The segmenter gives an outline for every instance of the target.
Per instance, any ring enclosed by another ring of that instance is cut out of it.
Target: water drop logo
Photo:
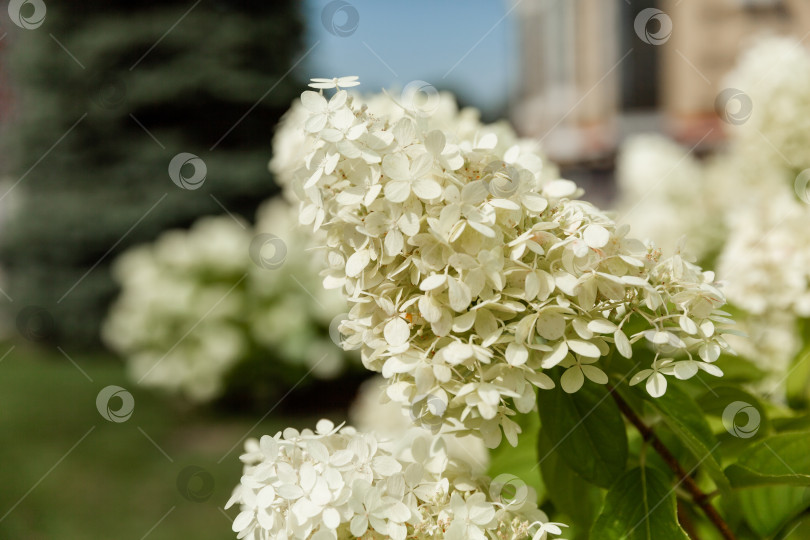
[[[131,416],[134,410],[134,399],[131,393],[119,386],[111,385],[102,389],[97,396],[96,403],[97,409],[101,416],[108,421],[116,423],[122,423],[128,420]],[[111,405],[111,401],[116,398],[120,400],[120,406],[115,410]]]
[[[741,401],[736,401],[729,404],[724,410],[722,416],[722,423],[726,430],[733,436],[746,439],[755,436],[759,428],[761,416],[759,411],[752,404]],[[740,415],[745,416],[745,423],[740,423]]]
[[[634,29],[638,37],[644,42],[651,45],[660,45],[667,42],[671,36],[673,28],[673,24],[671,18],[664,12],[655,8],[646,8],[639,12],[634,21]],[[651,28],[654,23],[657,23],[658,27],[656,31],[652,31]]]
[[[268,233],[263,233],[255,236],[251,242],[249,249],[249,254],[254,263],[261,268],[266,269],[273,270],[281,267],[286,259],[287,253],[287,247],[284,241],[278,236]]]
[[[421,80],[417,80],[409,83],[404,87],[401,93],[401,104],[407,110],[419,116],[426,117],[430,116],[436,112],[440,105],[440,96],[438,90],[430,84]]]
[[[522,507],[529,495],[529,488],[521,479],[514,475],[504,473],[494,478],[490,485],[489,492],[491,500],[499,502],[507,508],[517,508]]]
[[[43,0],[10,0],[8,6],[9,17],[14,24],[23,29],[31,30],[39,28],[44,22],[47,9]]]
[[[211,473],[201,467],[195,465],[191,465],[184,468],[178,475],[176,484],[178,490],[183,497],[191,502],[200,503],[204,502],[210,499],[214,491],[215,483],[214,479]]]
[[[176,155],[170,162],[168,169],[169,175],[175,185],[186,190],[195,190],[200,188],[203,184],[206,178],[207,172],[207,168],[203,160],[194,154],[184,152]],[[182,169],[188,165],[193,167],[193,173],[189,176],[184,176]]]
[[[347,37],[353,35],[359,26],[359,13],[353,5],[343,0],[334,0],[326,5],[321,13],[321,20],[324,27],[329,33],[339,37]]]
[[[750,97],[746,93],[741,90],[733,88],[727,88],[720,92],[715,101],[715,110],[718,116],[725,122],[732,125],[740,125],[746,122],[751,116],[753,108],[753,103]]]

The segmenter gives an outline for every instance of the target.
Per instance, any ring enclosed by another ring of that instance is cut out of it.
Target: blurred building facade
[[[659,130],[690,146],[709,147],[722,138],[723,131],[715,110],[715,100],[724,87],[724,76],[734,67],[737,57],[758,35],[792,35],[801,40],[810,37],[810,1],[797,0],[525,0],[514,5],[521,30],[523,80],[519,101],[513,109],[513,121],[522,134],[540,139],[549,156],[561,163],[597,159],[613,153],[621,140],[631,133]]]

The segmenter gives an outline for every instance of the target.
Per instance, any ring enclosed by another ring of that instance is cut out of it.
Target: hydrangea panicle
[[[465,462],[448,456],[443,439],[419,428],[413,428],[400,440],[383,440],[372,434],[359,432],[349,426],[336,426],[328,420],[320,420],[314,432],[308,429],[300,431],[290,428],[271,436],[248,440],[243,456],[244,473],[226,508],[238,504],[241,511],[232,524],[240,539],[260,540],[279,539],[345,540],[357,538],[368,540],[395,539],[503,539],[516,540],[530,537],[541,540],[560,533],[560,524],[548,522],[547,516],[536,506],[536,494],[529,487],[513,498],[502,497],[489,479],[472,474]]]
[[[577,199],[583,192],[572,181],[560,179],[534,147],[503,127],[475,126],[462,132],[447,129],[444,118],[405,108],[392,115],[373,114],[363,99],[339,89],[327,100],[323,92],[305,91],[300,98],[308,113],[301,116],[307,153],[290,177],[300,204],[300,222],[326,234],[327,262],[324,286],[343,289],[353,307],[341,329],[348,347],[361,348],[364,365],[389,380],[388,397],[411,409],[428,398],[442,405],[434,408],[446,428],[462,434],[477,432],[491,448],[499,444],[503,433],[514,446],[520,429],[509,416],[534,409],[536,389],[551,389],[555,384],[543,370],[563,366],[562,389],[575,393],[586,379],[602,384],[608,382],[600,361],[613,350],[630,358],[631,343],[645,338],[656,351],[655,364],[642,367],[635,379],[653,379],[646,387],[654,397],[664,393],[666,377],[689,378],[700,370],[721,375],[713,363],[727,344],[721,334],[727,319],[719,309],[725,301],[712,276],[677,254],[664,259],[657,249],[627,236],[629,231],[591,204]],[[646,328],[627,336],[626,325],[631,318],[645,321]]]

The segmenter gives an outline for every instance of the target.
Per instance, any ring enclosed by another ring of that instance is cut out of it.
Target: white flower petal
[[[393,203],[401,203],[407,200],[411,192],[411,184],[406,180],[394,180],[385,184],[383,191],[386,199]]]
[[[628,358],[632,358],[632,347],[628,338],[621,329],[617,329],[613,334],[614,342],[616,349],[623,357]]]
[[[561,377],[560,382],[562,389],[567,393],[573,393],[579,390],[582,386],[584,382],[584,378],[582,370],[577,366],[575,366],[566,370]]]
[[[608,381],[608,377],[606,373],[597,367],[592,365],[582,365],[581,369],[585,377],[595,383],[600,384],[606,384]]]
[[[575,183],[569,180],[559,179],[548,183],[543,189],[543,194],[556,199],[564,198],[573,196],[577,192],[577,187]]]
[[[583,239],[588,246],[592,248],[601,248],[607,245],[610,239],[610,234],[608,230],[599,225],[591,224],[585,230],[583,234]]]
[[[424,200],[431,200],[440,197],[442,193],[442,189],[439,183],[432,179],[426,178],[422,178],[415,181],[412,186],[414,193],[420,198]]]
[[[443,286],[448,280],[448,276],[445,274],[432,274],[423,280],[420,285],[420,289],[423,291],[431,291]]]
[[[348,277],[355,277],[361,274],[368,265],[370,261],[370,254],[367,250],[363,249],[352,254],[347,261],[345,270]]]
[[[598,346],[590,342],[579,340],[568,340],[568,346],[573,352],[589,358],[598,358],[602,355]]]
[[[609,333],[613,333],[617,330],[617,326],[609,320],[605,319],[596,319],[589,321],[587,326],[592,332],[605,334]]]
[[[667,381],[664,375],[660,373],[654,373],[647,379],[646,388],[650,396],[657,398],[665,394],[667,386]]]
[[[513,366],[519,366],[524,364],[528,361],[529,353],[527,348],[522,344],[511,342],[507,347],[505,354],[505,358],[508,363]]]
[[[392,346],[400,346],[408,342],[410,335],[410,331],[408,323],[403,318],[395,317],[386,324],[384,328],[384,336],[388,344]]]

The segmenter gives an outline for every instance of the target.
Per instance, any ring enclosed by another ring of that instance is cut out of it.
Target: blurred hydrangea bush
[[[750,337],[728,339],[739,353],[753,362],[768,375],[756,385],[761,389],[784,397],[787,374],[800,351],[809,344],[802,320],[810,317],[810,210],[804,178],[810,178],[810,121],[804,111],[810,111],[810,52],[796,40],[788,38],[762,39],[742,56],[738,66],[727,76],[726,85],[740,91],[737,103],[730,103],[728,107],[743,107],[729,123],[727,147],[701,163],[686,149],[659,136],[642,135],[625,144],[619,159],[618,172],[620,221],[631,223],[638,232],[661,239],[671,247],[685,237],[685,251],[706,265],[716,265],[718,277],[724,281],[724,291],[733,310],[742,312],[740,329]]]
[[[298,226],[294,209],[280,198],[267,202],[259,209],[255,228],[228,216],[202,218],[190,229],[165,232],[156,242],[131,249],[114,262],[114,275],[122,290],[103,327],[103,338],[109,346],[126,358],[130,376],[141,384],[181,393],[195,401],[207,401],[221,394],[233,369],[239,365],[244,379],[239,385],[272,384],[288,389],[308,371],[316,378],[332,378],[341,374],[350,360],[336,342],[333,320],[348,308],[339,294],[322,288],[318,272],[324,265],[322,253],[312,249],[311,235]],[[267,380],[271,373],[278,381]],[[258,375],[261,380],[249,382]]]

